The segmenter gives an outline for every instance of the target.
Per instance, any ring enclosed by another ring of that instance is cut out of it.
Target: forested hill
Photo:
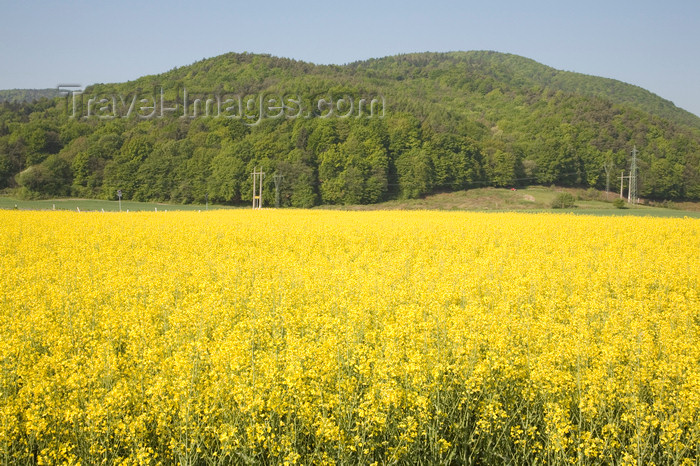
[[[9,102],[13,103],[30,102],[44,98],[53,98],[59,95],[58,89],[54,88],[50,88],[46,89],[18,89],[0,90],[0,102]]]
[[[3,103],[0,107],[0,188],[15,190],[23,196],[73,196],[114,198],[119,188],[126,199],[233,203],[248,202],[252,194],[252,170],[260,166],[266,174],[265,205],[275,204],[275,173],[282,205],[303,207],[317,204],[365,203],[475,187],[550,184],[604,188],[608,179],[612,187],[619,187],[619,172],[629,169],[629,154],[634,146],[639,152],[639,188],[641,197],[653,199],[700,199],[700,118],[643,89],[614,80],[555,70],[526,58],[493,52],[456,52],[401,55],[341,65],[318,65],[264,55],[230,53],[131,82],[89,86],[82,95],[22,104]]]
[[[591,76],[578,73],[557,70],[527,58],[516,55],[485,51],[477,52],[457,52],[442,54],[415,54],[354,63],[354,67],[369,68],[379,72],[387,69],[387,62],[393,61],[394,65],[405,70],[411,67],[419,66],[431,71],[446,72],[446,68],[452,68],[452,72],[493,79],[500,84],[505,84],[514,89],[531,88],[550,89],[592,97],[600,97],[617,104],[623,104],[638,108],[653,115],[669,119],[674,122],[700,128],[700,117],[678,107],[672,103],[640,87],[628,84],[612,79]]]

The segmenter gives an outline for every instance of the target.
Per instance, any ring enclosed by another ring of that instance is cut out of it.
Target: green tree
[[[417,198],[430,192],[432,187],[433,173],[432,162],[430,156],[426,150],[419,148],[415,148],[411,150],[400,154],[396,161],[396,167],[400,192],[399,197],[406,199]]]
[[[64,196],[69,194],[72,175],[69,163],[54,153],[46,159],[43,163],[31,166],[20,173],[17,178],[18,185],[34,195],[45,196],[43,195],[60,196]]]
[[[277,165],[276,172],[284,177],[281,183],[281,205],[302,208],[308,208],[314,206],[319,198],[316,190],[317,180],[314,173],[312,157],[308,152],[299,148],[295,148],[282,160]]]
[[[493,185],[499,187],[510,187],[518,185],[518,175],[521,170],[519,157],[513,152],[507,152],[497,149],[488,159],[488,177]]]
[[[646,173],[644,174],[640,188],[640,196],[658,200],[668,200],[681,198],[683,194],[683,182],[684,166],[666,158],[653,157]]]
[[[153,150],[153,143],[149,138],[142,136],[134,136],[125,142],[114,159],[107,163],[104,170],[104,182],[102,191],[105,198],[112,199],[116,197],[117,190],[122,190],[125,199],[131,199],[135,198],[140,182],[138,175],[139,168]]]
[[[208,185],[209,197],[214,202],[220,202],[228,204],[242,201],[242,191],[245,181],[249,175],[245,158],[249,158],[243,154],[250,150],[249,146],[244,143],[237,143],[226,147],[218,154],[214,156],[211,162],[211,174],[209,178]]]
[[[451,134],[437,134],[430,142],[427,147],[431,156],[432,164],[434,171],[434,187],[439,190],[450,190],[465,189],[473,186],[475,182],[483,180],[484,176],[482,169],[482,155],[477,145],[469,139]]]

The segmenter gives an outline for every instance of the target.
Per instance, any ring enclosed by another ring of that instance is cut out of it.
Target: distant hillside
[[[127,83],[91,85],[72,105],[65,98],[0,108],[0,188],[9,187],[26,196],[66,195],[113,198],[120,189],[125,199],[241,204],[252,199],[252,169],[261,167],[266,174],[264,194],[266,206],[279,201],[282,206],[373,203],[391,199],[410,199],[434,193],[488,186],[507,187],[533,184],[599,188],[619,186],[621,171],[629,169],[629,153],[635,145],[639,151],[639,192],[642,197],[654,199],[700,199],[700,118],[643,89],[622,82],[556,70],[523,57],[493,52],[413,53],[341,65],[318,65],[265,55],[230,53]]]
[[[487,76],[516,88],[531,87],[559,90],[569,93],[606,99],[613,103],[633,106],[653,115],[668,119],[676,123],[689,125],[700,129],[700,117],[678,107],[672,103],[640,87],[611,79],[558,70],[541,64],[533,60],[516,55],[485,51],[476,52],[455,52],[444,55],[457,67],[459,63],[467,64],[484,76]],[[359,63],[355,66],[371,66],[370,63],[381,63],[382,59]],[[426,54],[406,55],[406,57],[425,57]]]
[[[59,95],[57,88],[50,88],[48,89],[22,89],[0,90],[0,102],[22,103],[27,102],[31,102],[43,98],[47,98],[51,99]]]

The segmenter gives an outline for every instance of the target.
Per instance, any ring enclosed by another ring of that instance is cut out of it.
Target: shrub
[[[586,190],[586,191],[581,193],[579,197],[580,197],[581,200],[599,200],[600,198],[600,193],[599,191],[592,187]]]
[[[665,200],[662,204],[662,207],[670,209],[676,209],[678,208],[676,204],[673,202],[669,200]]]
[[[627,208],[625,200],[621,198],[618,198],[613,201],[614,208],[623,209]]]
[[[556,195],[554,199],[551,204],[551,207],[555,209],[562,208],[570,208],[575,207],[575,199],[573,195],[567,192],[563,192]]]

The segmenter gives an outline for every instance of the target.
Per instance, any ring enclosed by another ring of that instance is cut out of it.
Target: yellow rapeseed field
[[[699,464],[700,452],[700,220],[531,214],[239,210],[235,211],[146,213],[0,212],[0,464],[539,464]]]

